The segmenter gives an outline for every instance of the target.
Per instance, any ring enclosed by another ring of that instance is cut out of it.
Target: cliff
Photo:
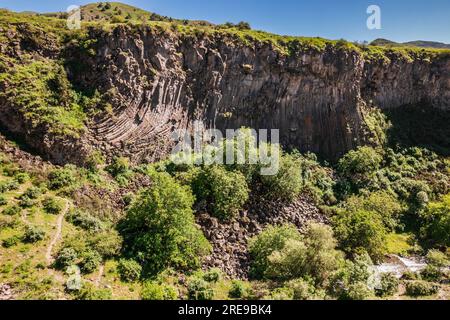
[[[229,30],[213,30],[160,23],[155,25],[139,26],[117,25],[108,30],[97,26],[89,28],[84,35],[68,33],[62,41],[51,40],[52,34],[35,32],[31,44],[24,28],[15,28],[14,32],[3,30],[8,41],[2,52],[7,56],[15,56],[16,63],[23,63],[23,55],[32,55],[34,59],[62,62],[70,86],[86,95],[94,112],[86,111],[85,128],[61,142],[56,137],[49,140],[47,130],[40,128],[37,136],[31,128],[18,125],[20,119],[11,122],[11,114],[17,115],[18,106],[5,96],[1,100],[0,124],[8,131],[25,138],[28,143],[55,162],[60,163],[70,162],[83,163],[89,153],[98,150],[106,156],[120,155],[128,157],[134,162],[153,161],[166,155],[171,150],[170,133],[177,128],[189,128],[194,120],[202,120],[206,126],[220,129],[246,127],[270,129],[280,129],[281,142],[285,147],[314,152],[329,160],[335,160],[349,150],[359,145],[373,142],[372,128],[368,125],[366,116],[371,108],[392,109],[410,105],[450,110],[450,55],[446,51],[415,49],[392,49],[373,47],[360,48],[345,42],[316,39],[269,37],[264,33]],[[17,50],[11,51],[11,43],[15,41]],[[3,89],[9,85],[4,80]]]

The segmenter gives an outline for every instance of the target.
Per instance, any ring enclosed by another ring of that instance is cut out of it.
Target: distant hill
[[[382,46],[410,46],[428,48],[446,49],[450,49],[450,44],[440,43],[441,42],[425,41],[421,40],[402,43],[399,43],[385,39],[377,39],[370,43],[371,45]]]
[[[135,23],[150,21],[162,21],[169,22],[176,21],[191,25],[214,25],[206,21],[183,20],[161,15],[154,13],[129,5],[117,2],[97,2],[81,6],[81,15],[82,21],[91,22],[110,22],[114,23],[137,22]],[[67,12],[57,12],[55,13],[48,13],[42,14],[46,16],[61,18],[67,18]]]

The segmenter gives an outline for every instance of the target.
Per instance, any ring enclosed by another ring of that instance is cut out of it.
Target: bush
[[[220,269],[216,268],[213,268],[209,270],[203,275],[203,279],[208,282],[213,283],[214,283],[218,282],[221,278],[222,273]]]
[[[355,256],[354,261],[346,260],[344,264],[331,276],[327,288],[330,295],[341,300],[354,300],[360,294],[368,297],[373,295],[373,290],[376,285],[373,268],[373,263],[367,253],[365,254]],[[366,288],[372,292],[366,292]],[[364,288],[361,284],[362,284],[366,287]]]
[[[83,273],[88,274],[94,272],[102,262],[102,258],[98,252],[94,250],[86,250],[88,251],[82,253],[81,257],[80,268]]]
[[[107,230],[109,231],[98,232],[90,234],[87,240],[89,246],[93,248],[105,259],[116,257],[119,254],[122,247],[122,239],[116,230]]]
[[[23,172],[20,172],[16,174],[14,178],[15,178],[16,181],[20,184],[22,184],[29,180],[30,178],[28,174]]]
[[[142,300],[149,300],[153,301],[162,300],[177,300],[178,296],[177,290],[173,287],[168,285],[162,284],[156,282],[148,281],[143,284],[141,295]]]
[[[6,198],[4,197],[6,196],[0,195],[0,206],[3,206],[7,204],[8,202]]]
[[[382,219],[378,213],[361,209],[354,211],[339,211],[337,215],[333,218],[334,233],[339,241],[340,247],[346,252],[350,254],[366,252],[370,255],[373,260],[377,261],[381,261],[386,250],[386,242],[387,232],[384,226]]]
[[[33,187],[28,188],[19,198],[20,199],[32,199],[34,200],[38,198],[42,193],[41,189],[33,186]]]
[[[246,294],[246,291],[247,289],[244,282],[242,281],[237,280],[233,280],[231,284],[231,287],[228,294],[230,298],[238,299],[242,299]]]
[[[189,281],[188,286],[188,296],[190,300],[212,300],[214,293],[214,292],[207,282],[202,279],[198,278],[194,278]]]
[[[140,278],[142,270],[142,269],[141,265],[134,260],[130,260],[122,259],[119,262],[118,267],[118,271],[122,281],[128,282],[132,282],[136,281]]]
[[[428,263],[433,266],[440,268],[447,267],[450,265],[450,262],[446,254],[441,252],[437,250],[430,250],[427,255],[426,258]]]
[[[289,300],[293,300],[294,294],[293,290],[290,288],[284,287],[282,288],[277,288],[273,290],[268,298],[270,300],[284,301]]]
[[[360,188],[364,188],[374,180],[374,176],[380,168],[383,158],[376,150],[370,147],[363,146],[346,154],[343,158],[341,158],[338,164],[338,171],[340,175],[350,182],[350,192],[357,192]]]
[[[98,289],[94,287],[94,285],[88,282],[84,282],[82,285],[81,289],[77,292],[75,296],[76,300],[81,300],[86,301],[90,300],[95,301],[112,300],[112,293],[110,289]]]
[[[279,169],[278,173],[274,175],[261,176],[261,180],[266,187],[269,196],[276,199],[291,200],[300,194],[302,187],[302,182],[301,167],[302,163],[298,154],[283,154],[280,158]]]
[[[439,286],[423,281],[411,281],[406,284],[406,294],[409,296],[415,297],[426,296],[430,296],[438,293],[439,291]]]
[[[57,199],[54,197],[46,197],[42,202],[43,208],[46,213],[56,215],[60,214],[64,208],[64,205],[62,201]]]
[[[432,265],[428,265],[425,269],[422,270],[420,274],[422,279],[432,282],[438,282],[444,277],[444,273],[442,272],[440,268]]]
[[[385,191],[381,191],[372,193],[366,196],[355,196],[351,197],[345,202],[344,206],[346,210],[351,211],[357,211],[361,209],[372,212],[376,212],[381,217],[386,228],[392,231],[397,227],[399,220],[400,216],[404,210],[398,199],[397,199],[391,194]]]
[[[135,257],[143,264],[144,272],[155,275],[168,267],[183,269],[191,269],[199,267],[201,257],[211,251],[211,246],[195,223],[192,207],[194,200],[189,188],[181,186],[171,177],[164,173],[152,173],[152,179],[153,183],[152,187],[142,192],[128,209],[126,217],[120,224],[119,229],[124,239],[124,250]]]
[[[259,279],[263,278],[269,265],[269,257],[273,252],[281,250],[285,247],[286,242],[289,240],[300,240],[300,235],[294,225],[285,225],[283,226],[269,226],[257,236],[251,239],[249,243],[249,252],[252,260],[251,264],[250,273],[253,278]]]
[[[5,215],[13,216],[19,214],[22,210],[19,206],[15,205],[13,205],[4,209],[2,212]]]
[[[377,296],[383,297],[387,297],[392,296],[397,293],[399,285],[399,281],[397,277],[393,274],[389,273],[385,273],[381,275],[380,283],[380,287],[376,289],[376,292]]]
[[[435,246],[450,247],[450,195],[446,195],[441,202],[431,203],[425,212],[421,216],[421,234],[423,239],[427,241],[431,244]]]
[[[12,236],[12,237],[7,238],[2,241],[2,246],[5,248],[10,248],[17,245],[20,241],[21,240],[20,237],[16,236]]]
[[[35,243],[44,239],[45,237],[45,231],[37,227],[33,226],[28,226],[26,229],[23,240],[27,243]]]
[[[316,289],[314,284],[312,281],[308,281],[301,278],[289,281],[285,286],[293,290],[293,300],[323,300],[325,297],[325,293],[320,290]]]
[[[310,224],[305,233],[300,240],[288,240],[282,250],[273,252],[269,257],[269,265],[266,272],[266,276],[272,279],[287,280],[308,277],[313,279],[318,284],[324,283],[332,272],[337,269],[339,263],[342,258],[341,253],[335,250],[336,242],[334,238],[330,227],[318,224]]]
[[[78,210],[73,210],[67,217],[68,221],[70,222],[74,225],[83,229],[84,230],[91,232],[99,232],[103,230],[104,229],[104,225],[102,221],[86,212]]]
[[[130,164],[128,159],[126,158],[114,158],[113,161],[106,169],[114,178],[116,178],[120,176],[127,176],[130,172]]]
[[[193,189],[199,201],[204,201],[210,205],[210,209],[215,217],[224,220],[229,220],[237,215],[247,201],[249,196],[248,194],[249,190],[244,176],[239,172],[228,171],[224,168],[219,166],[213,166],[205,169],[198,175],[197,179],[194,183]]]
[[[365,282],[357,282],[349,285],[346,298],[348,299],[346,300],[358,300],[358,301],[362,300],[366,300],[372,297],[373,293]]]
[[[57,169],[51,172],[48,177],[48,187],[52,190],[57,190],[63,188],[72,186],[76,182],[76,178],[74,177],[72,169],[70,167],[66,166],[66,167],[61,169]]]
[[[64,269],[72,265],[76,264],[76,263],[78,259],[78,255],[76,251],[72,248],[62,248],[59,252],[55,260],[55,265],[60,269]]]

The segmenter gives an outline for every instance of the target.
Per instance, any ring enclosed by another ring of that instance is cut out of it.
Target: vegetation
[[[161,173],[152,174],[153,182],[152,188],[142,192],[128,210],[127,215],[120,225],[120,229],[125,241],[125,248],[129,254],[142,264],[144,272],[148,274],[157,274],[169,266],[181,269],[191,269],[200,266],[201,257],[210,250],[210,245],[195,224],[192,208],[194,202],[194,198],[189,188],[181,186],[171,177],[167,174]]]

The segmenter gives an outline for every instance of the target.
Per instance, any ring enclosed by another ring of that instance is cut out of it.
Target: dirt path
[[[45,257],[46,257],[47,264],[50,265],[53,263],[54,259],[52,255],[52,252],[54,247],[60,238],[61,236],[62,230],[62,226],[64,219],[65,215],[69,209],[70,204],[68,200],[64,200],[66,201],[66,205],[62,212],[58,217],[57,219],[56,232],[54,236],[47,249]]]

